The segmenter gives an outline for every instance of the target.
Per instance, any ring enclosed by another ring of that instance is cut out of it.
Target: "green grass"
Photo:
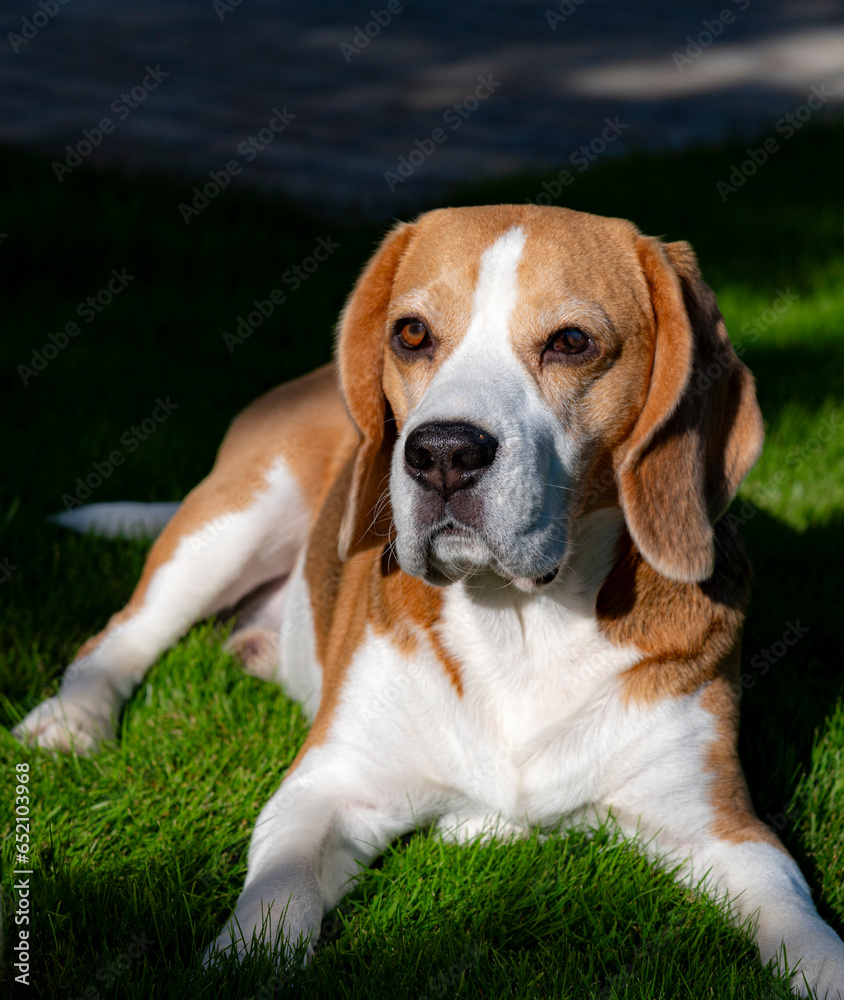
[[[335,314],[383,228],[351,219],[309,217],[284,199],[228,189],[186,228],[177,211],[193,182],[79,170],[59,186],[46,159],[6,150],[0,157],[0,241],[5,461],[0,516],[1,723],[7,728],[50,692],[76,647],[127,599],[143,562],[144,545],[70,536],[44,523],[77,481],[118,449],[124,460],[89,499],[177,500],[206,472],[230,417],[258,393],[329,358]],[[598,163],[563,192],[570,207],[629,217],[647,232],[691,240],[757,381],[768,433],[765,452],[734,505],[756,569],[755,593],[745,632],[742,756],[758,812],[772,821],[806,873],[823,914],[841,932],[844,922],[844,706],[839,613],[844,551],[844,192],[837,177],[844,154],[844,129],[831,127],[798,134],[725,205],[714,188],[743,157],[740,146]],[[159,660],[126,708],[119,739],[94,759],[58,758],[24,749],[0,730],[0,810],[8,932],[14,764],[30,762],[35,867],[33,988],[16,990],[9,962],[13,934],[6,934],[3,988],[8,995],[59,997],[262,997],[275,974],[264,954],[203,978],[197,963],[238,897],[253,821],[306,736],[306,723],[280,690],[243,675],[221,648],[226,626],[207,622]],[[393,846],[326,922],[316,960],[276,984],[284,995],[315,997],[786,997],[787,989],[759,966],[745,933],[729,926],[717,904],[678,886],[610,828],[514,844],[453,847],[422,831]],[[280,283],[283,272],[309,255],[320,236],[334,238],[340,248],[244,343],[229,354],[221,335]],[[75,316],[76,305],[123,267],[136,278],[25,387],[16,370]],[[454,194],[451,204],[535,198],[548,174],[487,182]],[[131,452],[121,440],[167,395],[179,408]],[[772,666],[760,659],[797,620],[809,632]],[[755,337],[751,329],[785,290],[795,299]]]

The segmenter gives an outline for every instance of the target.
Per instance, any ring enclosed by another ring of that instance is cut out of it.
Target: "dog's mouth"
[[[428,539],[425,577],[429,582],[439,585],[464,580],[471,576],[488,573],[492,573],[523,592],[534,593],[555,583],[560,571],[560,565],[540,575],[532,576],[513,573],[497,557],[493,549],[476,529],[450,518],[431,531]]]
[[[452,520],[448,520],[432,534],[437,536],[454,537],[467,537],[477,532],[467,526]]]
[[[430,580],[437,583],[454,582],[489,568],[494,558],[492,552],[476,530],[454,520],[447,520],[432,531],[428,537],[426,561]]]

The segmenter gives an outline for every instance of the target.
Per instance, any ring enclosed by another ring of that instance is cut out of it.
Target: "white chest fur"
[[[524,595],[511,588],[474,592],[465,586],[452,588],[445,603],[442,634],[446,646],[461,664],[463,695],[454,710],[465,768],[457,784],[485,812],[500,813],[514,823],[553,824],[603,795],[605,764],[631,736],[630,728],[639,724],[638,712],[628,712],[621,706],[619,676],[642,656],[639,650],[614,646],[601,632],[595,613],[595,596],[613,558],[618,525],[612,512],[595,515],[590,532],[581,531],[573,558],[556,586],[534,595]]]
[[[614,792],[620,765],[654,725],[654,715],[623,704],[619,676],[642,656],[640,650],[615,646],[602,634],[595,613],[595,597],[614,559],[621,522],[618,511],[602,511],[585,520],[572,540],[571,558],[556,585],[530,596],[494,581],[453,585],[444,590],[439,640],[459,665],[462,694],[458,692],[426,637],[421,634],[418,651],[411,656],[401,652],[390,636],[368,629],[349,666],[330,726],[330,740],[382,759],[397,799],[410,797],[418,819],[444,816],[501,816],[515,824],[552,825]],[[291,593],[291,610],[301,603]],[[299,643],[300,654],[314,646]],[[298,579],[294,591],[305,585]]]

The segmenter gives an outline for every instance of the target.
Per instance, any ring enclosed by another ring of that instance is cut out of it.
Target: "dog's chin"
[[[426,563],[425,579],[430,583],[441,586],[466,579],[471,576],[490,571],[495,563],[494,555],[481,537],[475,531],[456,525],[448,525],[435,533],[430,540]]]
[[[430,539],[424,570],[420,575],[430,584],[440,586],[486,575],[492,575],[523,593],[537,593],[554,583],[559,573],[560,565],[536,576],[524,575],[510,571],[504,566],[481,536],[471,529],[451,524],[436,532]]]

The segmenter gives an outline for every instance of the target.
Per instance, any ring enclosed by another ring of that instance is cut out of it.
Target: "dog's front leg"
[[[707,842],[695,844],[690,853],[690,872],[693,882],[702,877],[716,895],[726,894],[730,899],[734,915],[740,922],[750,918],[762,962],[774,961],[780,973],[784,973],[787,961],[791,987],[798,995],[808,996],[807,986],[822,1000],[844,1000],[844,944],[832,928],[821,919],[812,900],[810,890],[797,865],[765,827],[748,814],[746,828],[749,834],[757,822],[759,840],[749,839],[739,842],[713,838]]]
[[[356,761],[354,751],[343,750],[343,757],[323,746],[311,749],[259,814],[249,848],[247,877],[235,909],[216,941],[205,951],[204,964],[212,962],[217,954],[232,951],[242,956],[253,943],[276,952],[280,961],[290,958],[298,944],[306,944],[308,957],[313,953],[323,915],[335,906],[349,888],[361,865],[368,865],[394,837],[412,828],[419,819],[403,784],[395,774],[377,773],[372,761]]]
[[[652,765],[639,768],[613,797],[612,810],[627,831],[647,840],[650,849],[661,861],[679,865],[678,874],[695,886],[701,883],[716,898],[728,897],[733,918],[739,923],[750,922],[763,964],[773,960],[780,974],[788,973],[792,990],[804,997],[813,989],[820,1000],[844,1000],[844,942],[818,914],[803,875],[776,835],[754,815],[734,751],[723,746],[719,769],[701,770],[692,724],[678,728],[679,739],[674,744],[668,736],[665,742],[629,755],[629,762],[641,764],[652,752]]]

